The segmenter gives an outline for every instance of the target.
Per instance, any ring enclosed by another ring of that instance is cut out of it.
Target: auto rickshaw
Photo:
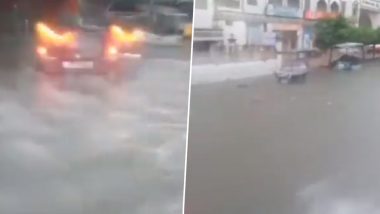
[[[330,67],[340,71],[355,71],[360,69],[361,67],[361,62],[364,57],[365,52],[364,51],[364,45],[361,43],[341,43],[343,44],[338,44],[333,47],[331,51],[332,52],[334,51],[332,50],[337,50],[340,56],[336,59],[334,60],[330,60]]]
[[[281,55],[282,58],[280,68],[274,72],[276,78],[279,83],[305,82],[307,75],[310,71],[310,68],[308,60],[309,57],[312,57],[316,50],[297,50],[295,51],[277,52],[278,55]]]

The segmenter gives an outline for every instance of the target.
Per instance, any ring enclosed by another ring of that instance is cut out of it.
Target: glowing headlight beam
[[[46,41],[51,42],[57,45],[72,44],[75,42],[75,34],[71,32],[67,32],[63,34],[59,34],[57,33],[46,25],[47,24],[41,23],[37,23],[36,28],[38,34],[41,38],[42,39]]]

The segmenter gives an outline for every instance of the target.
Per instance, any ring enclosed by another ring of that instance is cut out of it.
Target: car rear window
[[[80,26],[80,16],[78,15],[74,15],[66,13],[62,13],[59,17],[59,24],[65,27],[76,27]]]
[[[129,0],[127,1],[117,1],[111,4],[110,9],[110,11],[121,12],[137,12],[138,10],[138,6],[139,2],[135,0]]]

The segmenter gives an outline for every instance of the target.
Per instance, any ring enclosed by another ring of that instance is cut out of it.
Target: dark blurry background
[[[31,27],[35,21],[43,17],[50,16],[65,5],[64,4],[71,1],[75,2],[77,0],[2,0],[0,2],[0,35],[13,34],[13,35],[23,33],[27,29],[31,29]],[[189,0],[127,0],[125,1],[131,4],[162,5],[175,7],[188,14],[192,19],[192,4],[181,3],[184,2],[189,2]],[[107,6],[113,1],[111,0],[78,0],[78,2],[81,6],[81,11],[89,16],[99,16],[99,12],[103,12]]]
[[[77,8],[80,12],[82,16],[88,17],[91,19],[101,19],[105,14],[106,7],[114,0],[0,0],[0,66],[19,64],[19,59],[28,58],[22,55],[30,55],[31,53],[24,50],[33,50],[27,47],[33,45],[33,27],[36,21],[50,17],[62,9],[68,3],[69,7],[73,9]],[[140,5],[147,6],[144,8],[157,8],[157,6],[165,6],[172,7],[186,14],[192,19],[193,8],[192,4],[192,0],[125,0],[127,4],[136,5]],[[161,27],[159,26],[153,26],[152,29],[153,29],[152,33],[158,33]],[[20,61],[23,63],[29,63],[24,60]],[[8,50],[12,48],[12,52]]]

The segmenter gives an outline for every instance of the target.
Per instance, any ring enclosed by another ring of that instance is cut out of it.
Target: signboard
[[[305,12],[305,14],[304,18],[310,20],[314,20],[329,19],[333,19],[337,18],[340,14],[339,13],[335,13],[319,11],[311,11],[309,10]]]
[[[275,16],[291,18],[302,18],[302,15],[299,9],[297,8],[290,7],[276,6],[269,4],[266,9],[266,15],[271,16]]]

